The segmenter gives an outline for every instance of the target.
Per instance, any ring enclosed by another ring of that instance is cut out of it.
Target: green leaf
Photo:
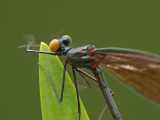
[[[41,104],[42,116],[43,120],[78,120],[78,107],[77,102],[76,91],[74,86],[68,74],[69,73],[66,73],[65,84],[63,98],[62,104],[61,102],[60,104],[53,89],[48,76],[45,70],[40,67],[39,68],[39,74],[40,94]],[[39,54],[39,64],[45,68],[46,68],[52,80],[54,86],[56,90],[59,97],[60,99],[62,83],[63,70],[63,66],[57,56],[44,54]],[[89,118],[83,105],[82,101],[80,99],[81,113],[81,120],[89,120]],[[40,47],[40,51],[50,51],[48,46],[44,43],[42,42]]]

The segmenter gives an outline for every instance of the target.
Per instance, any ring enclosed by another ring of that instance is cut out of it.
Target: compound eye
[[[58,39],[54,39],[50,42],[49,47],[52,52],[56,52],[59,48],[59,43]]]
[[[66,35],[65,35],[61,38],[64,44],[64,45],[69,46],[72,42],[72,40],[70,36]]]

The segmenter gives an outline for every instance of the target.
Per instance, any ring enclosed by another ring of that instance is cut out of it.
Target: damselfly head
[[[49,47],[52,52],[55,52],[61,50],[66,47],[67,47],[71,44],[72,40],[71,39],[68,35],[65,35],[59,39],[54,39],[50,42]]]

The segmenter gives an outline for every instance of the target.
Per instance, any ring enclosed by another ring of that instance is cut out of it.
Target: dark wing
[[[113,74],[121,79],[128,84],[134,88],[138,90],[142,93],[149,98],[150,98],[160,104],[160,58],[159,56],[144,52],[140,51],[127,49],[113,48],[106,48],[104,49],[96,49],[95,52],[95,57],[100,64],[104,66]]]

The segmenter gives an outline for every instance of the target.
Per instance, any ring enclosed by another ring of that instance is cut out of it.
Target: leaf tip
[[[41,42],[40,46],[40,50],[42,47],[47,47],[48,49],[48,45],[46,44],[47,43]]]

